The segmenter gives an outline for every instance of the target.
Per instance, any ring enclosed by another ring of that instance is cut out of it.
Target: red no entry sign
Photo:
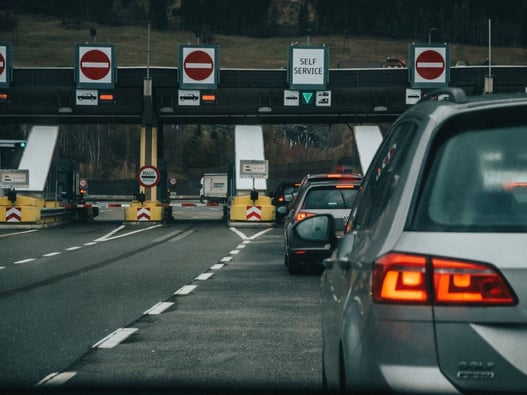
[[[420,53],[416,58],[415,64],[415,68],[416,74],[420,77],[425,80],[436,80],[444,74],[445,70],[445,59],[442,54],[435,50],[426,50]]]
[[[200,50],[196,50],[191,52],[185,57],[183,66],[185,72],[188,77],[196,81],[201,81],[205,80],[211,76],[214,71],[214,62],[211,56],[207,52]]]
[[[0,76],[2,76],[6,68],[6,61],[2,53],[0,53]]]
[[[76,69],[77,87],[84,88],[113,88],[115,73],[116,66],[114,60],[113,46],[109,46],[77,45],[77,62]]]
[[[215,89],[217,86],[217,82],[219,74],[218,69],[218,53],[219,49],[215,46],[180,46],[180,60],[179,77],[180,87],[183,89],[201,89],[206,88]]]
[[[80,70],[83,75],[88,79],[96,81],[100,80],[108,76],[110,72],[111,68],[111,63],[110,59],[107,54],[98,49],[94,49],[84,53],[80,60]]]

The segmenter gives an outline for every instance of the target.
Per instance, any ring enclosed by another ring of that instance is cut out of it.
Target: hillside
[[[14,67],[74,66],[74,46],[79,43],[93,43],[89,23],[66,25],[58,18],[29,15],[18,17],[18,26],[14,32],[0,32],[0,42],[11,43],[13,47]],[[292,43],[306,44],[307,36],[282,37],[262,39],[258,38],[220,35],[215,34],[210,43],[220,46],[220,68],[279,68],[287,66],[287,48]],[[330,68],[359,67],[379,67],[388,56],[407,59],[409,40],[383,40],[366,37],[348,37],[340,35],[318,36],[314,35],[309,38],[312,45],[327,45],[330,49]],[[133,26],[97,26],[96,43],[116,45],[118,66],[145,66],[147,57],[147,25],[143,27]],[[186,44],[197,44],[194,32],[176,31],[160,31],[152,30],[150,36],[151,54],[150,66],[178,67],[178,46]],[[487,57],[488,50],[486,46],[474,46],[451,43],[451,57],[453,65],[459,60],[464,60],[470,65],[482,64]],[[493,63],[498,64],[521,65],[527,64],[527,48],[502,48],[494,47],[492,53]],[[424,43],[427,37],[417,38],[411,41],[418,43]]]

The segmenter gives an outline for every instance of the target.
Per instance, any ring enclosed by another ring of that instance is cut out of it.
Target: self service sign
[[[289,46],[288,69],[288,80],[290,88],[298,90],[307,89],[325,90],[328,83],[328,47],[324,46]]]

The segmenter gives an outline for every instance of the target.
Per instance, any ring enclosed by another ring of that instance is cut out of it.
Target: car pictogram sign
[[[218,80],[218,48],[214,46],[182,46],[180,50],[180,87],[185,88],[216,88]]]
[[[78,46],[77,53],[77,81],[78,87],[104,87],[109,88],[113,87],[114,81],[114,75],[115,65],[113,59],[113,47],[109,46],[93,47],[95,46]]]

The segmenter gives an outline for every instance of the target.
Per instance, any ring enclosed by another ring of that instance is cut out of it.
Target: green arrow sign
[[[311,104],[312,99],[314,94],[313,92],[302,92],[302,96],[304,104]]]

